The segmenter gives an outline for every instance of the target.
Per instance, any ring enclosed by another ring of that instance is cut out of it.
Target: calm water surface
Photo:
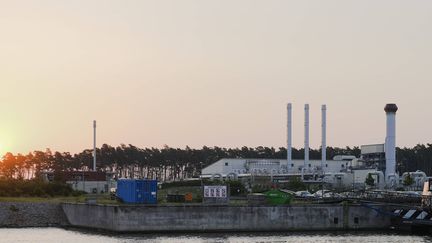
[[[0,229],[0,242],[6,242],[10,243],[19,242],[44,242],[53,243],[57,242],[72,243],[90,242],[101,243],[124,243],[147,242],[224,242],[256,242],[263,243],[272,242],[276,243],[291,242],[311,242],[315,243],[328,242],[345,242],[349,243],[364,242],[383,242],[400,243],[423,242],[432,242],[432,237],[428,236],[400,235],[392,232],[388,233],[368,232],[339,232],[327,233],[323,232],[291,233],[243,233],[181,234],[103,234],[88,231],[72,230],[68,230],[56,228],[38,228],[4,229]]]

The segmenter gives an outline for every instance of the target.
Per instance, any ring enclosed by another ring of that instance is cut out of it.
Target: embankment
[[[57,203],[37,202],[0,202],[0,227],[41,227],[64,226],[69,225],[66,217],[63,211],[61,204]]]

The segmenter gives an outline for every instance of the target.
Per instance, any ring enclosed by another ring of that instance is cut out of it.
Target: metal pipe
[[[322,146],[321,144],[322,154],[321,165],[321,169],[324,170],[324,165],[326,162],[326,105],[322,105]]]
[[[309,162],[309,104],[305,104],[305,129],[304,133],[305,137],[304,144],[304,168],[306,168],[306,164],[310,163]]]
[[[94,137],[93,152],[93,171],[96,171],[96,120],[94,120],[93,123]]]
[[[287,168],[290,168],[292,161],[292,104],[290,103],[288,103],[287,108]]]

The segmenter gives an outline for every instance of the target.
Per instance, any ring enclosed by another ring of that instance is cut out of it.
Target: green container
[[[276,190],[271,190],[264,193],[266,197],[268,203],[272,205],[283,205],[290,204],[291,201],[293,197],[289,194],[275,189]]]

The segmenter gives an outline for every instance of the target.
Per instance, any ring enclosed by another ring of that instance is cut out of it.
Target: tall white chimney
[[[292,104],[290,103],[288,103],[287,108],[287,168],[290,168],[292,161]]]
[[[326,105],[322,105],[322,142],[321,146],[322,152],[321,167],[323,171],[324,169],[324,165],[326,162]]]
[[[96,120],[94,120],[93,123],[94,140],[93,153],[93,171],[96,171]]]
[[[384,109],[386,113],[387,122],[386,125],[386,133],[385,148],[386,168],[385,173],[387,179],[389,177],[388,176],[396,173],[396,113],[398,109],[397,105],[395,104],[387,104]]]
[[[306,166],[309,162],[309,104],[305,104],[305,128],[304,148],[304,168],[306,168]]]

